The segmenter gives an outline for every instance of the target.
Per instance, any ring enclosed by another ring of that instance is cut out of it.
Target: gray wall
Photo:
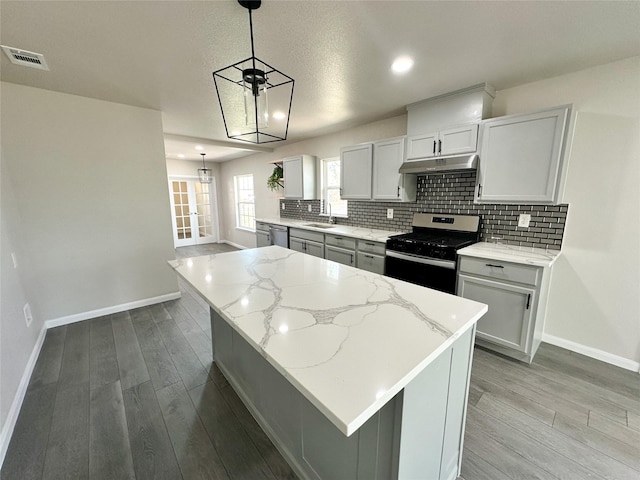
[[[0,386],[2,393],[0,420],[3,425],[39,333],[45,322],[178,292],[177,279],[165,262],[174,257],[161,117],[160,112],[11,84],[4,82],[0,84],[2,99],[2,252],[1,371]],[[21,311],[26,300],[33,306],[34,320],[29,329],[26,325]],[[17,253],[19,268],[15,271],[11,263],[11,252]]]

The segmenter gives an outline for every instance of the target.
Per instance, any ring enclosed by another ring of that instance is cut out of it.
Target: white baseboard
[[[24,371],[17,390],[0,434],[0,468],[3,464],[5,457],[18,417],[19,413],[27,391],[28,385],[45,338],[47,329],[44,325],[39,334]]]
[[[239,249],[247,249],[248,247],[232,242],[228,240],[223,240],[219,243],[224,243]]]
[[[46,329],[90,319],[134,309],[180,298],[181,294],[180,291],[168,294],[127,303],[80,313],[49,320],[45,322]]]
[[[640,362],[638,362],[622,357],[591,347],[558,337],[549,334],[543,333],[542,337],[542,341],[589,357],[614,365],[627,370],[640,373]]]

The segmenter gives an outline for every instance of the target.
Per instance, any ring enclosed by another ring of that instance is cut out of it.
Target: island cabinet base
[[[459,474],[470,371],[471,357],[475,328],[471,329],[459,338],[420,373],[401,391],[351,435],[347,437],[317,408],[308,400],[217,313],[211,309],[211,316],[214,360],[257,421],[301,479],[371,480],[376,479],[454,480]]]

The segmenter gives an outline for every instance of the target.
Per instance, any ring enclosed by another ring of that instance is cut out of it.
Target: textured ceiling
[[[406,104],[486,81],[498,90],[640,54],[640,1],[541,1],[288,1],[264,0],[261,8],[253,13],[256,55],[296,80],[288,143],[401,113]],[[250,56],[248,13],[234,0],[200,1],[1,1],[0,43],[44,54],[51,71],[43,71],[12,65],[2,53],[0,78],[4,81],[160,110],[165,133],[195,138],[194,143],[210,140],[212,147],[206,158],[225,160],[251,152],[228,147],[211,72]],[[390,73],[390,63],[400,53],[415,57],[415,69],[401,78]],[[175,149],[169,140],[166,153]],[[199,158],[193,149],[190,157]]]

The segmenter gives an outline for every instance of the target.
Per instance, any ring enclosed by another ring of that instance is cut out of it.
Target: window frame
[[[236,229],[255,233],[255,224],[256,220],[255,211],[255,186],[253,178],[253,174],[234,175],[234,192],[236,225],[235,226]],[[241,181],[248,178],[251,178],[251,184],[250,197],[253,201],[245,201],[240,199],[240,191],[249,191],[249,188],[241,188]],[[241,214],[242,206],[250,205],[253,211],[251,216],[245,213]],[[241,218],[249,218],[252,225],[247,225],[241,221]]]
[[[321,216],[330,216],[327,207],[329,195],[328,195],[329,191],[338,190],[339,194],[341,190],[341,184],[328,186],[328,164],[337,161],[341,168],[340,157],[331,157],[329,158],[320,159],[320,172],[321,186],[320,190],[321,196]],[[342,200],[344,203],[344,214],[342,210],[337,213],[333,211],[331,213],[331,217],[344,218],[348,218],[348,200]]]

